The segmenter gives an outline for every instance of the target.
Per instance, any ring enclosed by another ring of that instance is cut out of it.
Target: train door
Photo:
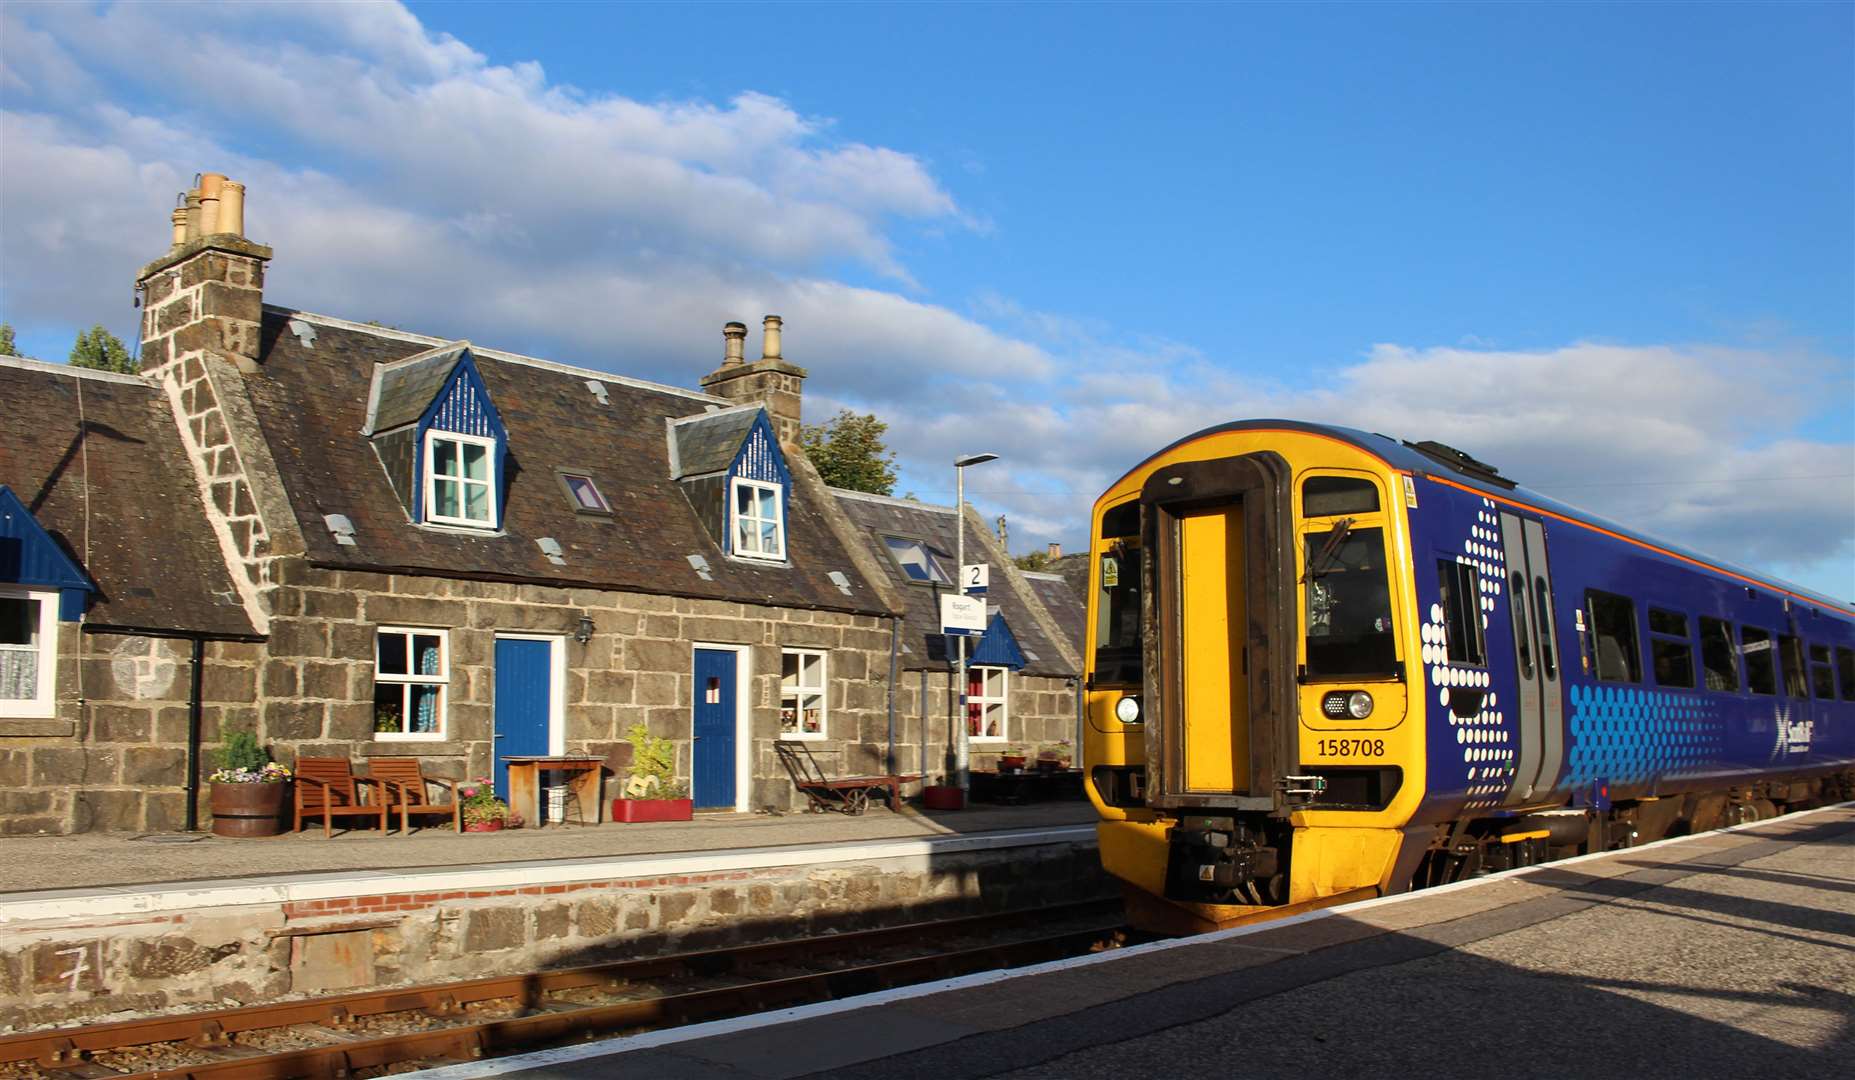
[[[1283,756],[1292,750],[1292,668],[1294,649],[1292,598],[1292,550],[1287,541],[1286,465],[1277,454],[1264,453],[1170,466],[1150,477],[1142,493],[1148,632],[1145,636],[1148,802],[1155,806],[1274,810],[1278,779],[1293,770]],[[1284,615],[1282,597],[1291,601]]]
[[[1513,626],[1520,693],[1518,722],[1519,748],[1515,775],[1504,804],[1513,806],[1541,798],[1555,783],[1564,761],[1564,729],[1560,663],[1543,526],[1540,522],[1504,512],[1500,516],[1507,574],[1506,586]]]

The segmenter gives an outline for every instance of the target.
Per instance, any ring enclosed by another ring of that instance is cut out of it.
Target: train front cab
[[[1312,431],[1216,431],[1164,451],[1127,476],[1097,502],[1093,522],[1086,755],[1104,866],[1126,884],[1131,919],[1151,929],[1186,933],[1275,914],[1284,904],[1314,906],[1376,894],[1409,877],[1427,842],[1404,831],[1424,791],[1424,714],[1407,706],[1421,691],[1413,628],[1419,626],[1411,580],[1404,476],[1348,443]]]

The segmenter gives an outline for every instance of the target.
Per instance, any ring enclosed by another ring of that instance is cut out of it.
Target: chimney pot
[[[723,364],[724,368],[741,366],[744,362],[744,342],[748,331],[744,323],[731,321],[724,325],[725,350]]]
[[[778,315],[765,315],[763,322],[763,359],[781,360],[781,329],[783,320]]]
[[[245,184],[225,180],[219,194],[218,226],[219,232],[243,237],[244,223]]]
[[[202,212],[202,203],[200,191],[196,188],[186,193],[186,238],[190,240],[195,239],[202,235],[200,231]]]
[[[170,219],[172,227],[172,246],[177,248],[186,241],[186,231],[187,213],[184,208],[177,208],[171,212]]]
[[[1047,557],[1051,560],[1055,560],[1061,557],[1061,544],[1053,542],[1048,544],[1047,551]]]
[[[206,236],[215,235],[223,230],[220,222],[221,200],[221,192],[225,179],[224,174],[212,173],[205,173],[200,176],[198,185],[201,201],[200,228],[199,235]]]

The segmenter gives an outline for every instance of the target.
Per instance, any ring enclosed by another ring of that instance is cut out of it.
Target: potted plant
[[[508,805],[495,795],[491,780],[480,777],[458,787],[462,820],[465,832],[486,832],[503,830],[510,817]]]
[[[1070,742],[1063,740],[1044,745],[1038,755],[1038,768],[1045,771],[1054,771],[1066,769],[1070,766],[1072,758]]]
[[[965,793],[958,785],[943,783],[924,786],[922,790],[922,804],[925,809],[936,810],[962,810],[965,806]]]
[[[283,829],[282,817],[291,774],[288,768],[271,760],[269,752],[258,743],[252,731],[235,730],[228,733],[214,755],[219,768],[209,776],[214,835],[230,837],[263,837],[279,835]]]
[[[1023,769],[1027,762],[1027,756],[1025,750],[1021,747],[1015,745],[1007,747],[1002,751],[998,760],[998,768],[1002,771]]]
[[[634,723],[626,734],[633,751],[624,796],[613,799],[612,820],[621,822],[688,821],[693,817],[693,804],[687,784],[675,776],[675,746],[669,739],[653,736],[643,723]]]

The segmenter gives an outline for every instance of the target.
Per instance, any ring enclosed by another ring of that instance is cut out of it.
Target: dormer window
[[[496,442],[490,439],[430,429],[426,438],[426,520],[431,523],[494,529],[497,518],[495,468]]]
[[[952,586],[952,581],[938,558],[935,551],[922,541],[916,539],[884,535],[883,540],[893,558],[908,580],[916,583]]]
[[[779,484],[736,477],[733,481],[734,553],[745,558],[773,560],[784,560],[785,547],[782,505],[783,490]]]

